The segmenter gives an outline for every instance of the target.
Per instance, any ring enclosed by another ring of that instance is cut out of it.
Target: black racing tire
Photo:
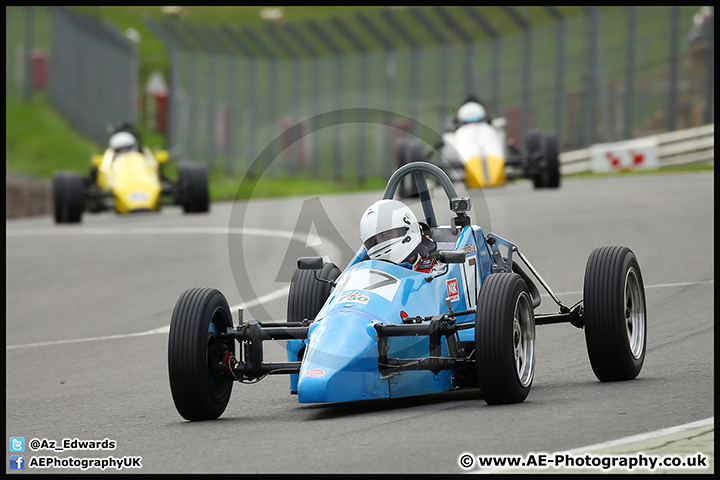
[[[184,213],[205,213],[209,211],[209,193],[207,172],[207,168],[203,165],[193,162],[186,161],[181,163],[178,167],[179,188],[181,189],[181,202]]]
[[[544,137],[544,160],[545,188],[560,188],[561,179],[558,140],[556,134],[548,132]]]
[[[396,163],[398,168],[409,163],[423,161],[424,157],[422,144],[409,138],[403,138],[398,141],[396,148]],[[415,197],[419,196],[414,177],[411,174],[403,178],[397,190],[398,199]]]
[[[533,166],[531,170],[535,173],[531,176],[534,188],[543,188],[545,180],[542,174],[543,170],[543,160],[541,153],[543,146],[543,135],[541,131],[536,129],[532,129],[528,133],[525,141],[527,154]]]
[[[300,322],[304,320],[314,320],[318,313],[325,303],[329,296],[332,288],[330,284],[317,280],[314,275],[323,280],[334,281],[341,274],[340,270],[334,263],[326,262],[320,270],[296,270],[291,280],[288,296],[287,313],[287,322]]]
[[[646,351],[647,333],[647,315],[644,285],[638,261],[631,249],[623,246],[606,246],[595,249],[591,254],[586,265],[583,293],[583,314],[585,335],[589,359],[594,373],[601,382],[629,380],[636,378],[643,366]]]
[[[171,392],[177,410],[184,419],[192,421],[212,420],[217,418],[225,411],[230,398],[233,381],[213,375],[212,365],[217,364],[227,352],[235,353],[234,340],[219,341],[217,334],[226,332],[227,327],[232,327],[231,313],[226,299],[222,293],[212,288],[192,288],[184,292],[178,300],[173,310],[169,332],[168,351],[168,367]]]
[[[519,274],[512,273],[499,273],[489,275],[483,282],[478,296],[475,329],[475,352],[478,383],[484,399],[488,405],[508,404],[523,402],[528,395],[533,381],[535,368],[535,324],[531,296],[526,283]]]
[[[85,187],[83,177],[79,174],[68,172],[58,172],[53,177],[53,200],[54,218],[56,223],[77,223],[81,222],[84,205]]]

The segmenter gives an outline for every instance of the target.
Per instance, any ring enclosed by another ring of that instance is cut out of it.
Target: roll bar
[[[413,173],[425,216],[426,223],[432,228],[438,227],[433,206],[430,197],[424,173],[430,174],[436,178],[444,189],[453,210],[452,200],[458,198],[458,196],[454,186],[445,172],[437,166],[427,162],[411,162],[400,167],[390,178],[388,182],[383,195],[383,199],[393,199],[397,189],[404,177]]]

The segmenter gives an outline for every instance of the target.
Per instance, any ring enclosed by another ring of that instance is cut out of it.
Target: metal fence
[[[47,8],[12,6],[6,6],[6,101],[12,102],[30,99],[34,91],[46,88],[50,47],[51,16]]]
[[[116,125],[126,121],[137,123],[139,92],[138,55],[135,45],[127,39],[112,25],[61,7],[52,7],[52,54],[50,63],[49,94],[51,102],[72,126],[89,138],[99,143],[105,143],[109,135],[107,125]]]
[[[127,121],[135,123],[138,119],[139,59],[135,45],[127,39],[113,25],[62,7],[6,7],[6,97],[7,101],[29,100],[36,91],[47,91],[49,100],[68,123],[86,137],[100,144],[106,143],[109,135],[107,127]]]
[[[580,149],[596,142],[613,141],[713,122],[713,17],[704,25],[711,30],[692,40],[687,36],[697,7],[627,7],[602,10],[588,6],[583,15],[565,19],[556,8],[545,7],[545,14],[553,17],[552,23],[533,28],[520,9],[502,7],[519,27],[519,33],[503,36],[484,16],[482,7],[412,7],[400,10],[384,9],[375,15],[358,14],[322,21],[308,21],[252,28],[195,25],[180,21],[146,23],[170,49],[172,59],[169,144],[195,158],[233,173],[244,173],[263,150],[273,160],[267,172],[274,175],[307,171],[316,176],[363,179],[375,175],[386,176],[395,168],[393,142],[415,126],[402,117],[413,118],[439,132],[457,105],[470,93],[480,96],[490,107],[491,114],[508,118],[508,135],[521,145],[530,127],[557,131],[564,150]],[[437,45],[422,45],[418,28],[409,28],[411,20]],[[335,112],[335,121],[327,123],[328,112]],[[313,123],[319,114],[328,125]],[[432,144],[438,138],[422,138]]]
[[[698,7],[584,7],[583,14],[567,18],[555,7],[434,7],[381,8],[374,12],[252,28],[224,25],[211,27],[178,20],[145,22],[169,49],[171,60],[168,147],[236,175],[246,173],[263,151],[272,161],[267,172],[272,175],[295,175],[301,173],[328,178],[364,180],[371,176],[387,176],[395,169],[394,144],[403,135],[416,134],[431,145],[438,139],[409,120],[413,119],[440,133],[453,111],[468,94],[480,96],[489,106],[491,115],[507,117],[508,136],[521,146],[529,128],[557,131],[564,151],[580,149],[599,142],[614,141],[708,124],[714,121],[714,8],[705,21],[693,26]],[[28,97],[49,61],[46,80],[52,102],[73,126],[101,144],[107,140],[106,124],[138,120],[138,59],[135,47],[112,26],[64,8],[6,7],[6,80],[7,98]],[[540,14],[550,21],[534,27]],[[506,23],[495,21],[499,11]],[[504,32],[512,24],[515,33]]]

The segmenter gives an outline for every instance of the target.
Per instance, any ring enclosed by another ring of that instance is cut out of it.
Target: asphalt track
[[[235,385],[228,409],[216,422],[184,422],[173,406],[167,375],[167,329],[174,304],[183,290],[200,285],[221,289],[231,306],[246,305],[246,318],[284,320],[291,258],[316,251],[344,268],[348,251],[358,247],[358,217],[381,192],[248,202],[242,225],[237,204],[215,203],[209,215],[186,216],[171,207],[156,215],[117,217],[111,214],[85,215],[82,225],[56,226],[49,217],[6,221],[6,437],[26,438],[25,459],[43,456],[86,458],[141,456],[142,468],[131,473],[478,473],[494,469],[460,468],[459,459],[464,452],[476,456],[588,451],[633,454],[646,450],[662,455],[714,454],[714,173],[688,173],[565,180],[558,191],[535,191],[527,181],[484,192],[489,218],[483,214],[482,198],[472,191],[482,227],[516,243],[566,305],[580,300],[586,260],[596,246],[621,244],[632,248],[639,260],[646,287],[648,311],[648,345],[645,366],[636,381],[598,383],[588,362],[583,332],[568,324],[537,327],[537,369],[531,393],[523,404],[488,407],[477,391],[459,391],[413,398],[328,405],[301,405],[288,392],[287,376],[269,377],[254,385]],[[117,448],[105,451],[31,451],[28,446],[31,439],[115,440]],[[268,361],[285,360],[282,343],[264,345]],[[540,312],[555,311],[551,298],[544,295]],[[253,287],[235,284],[244,268]],[[680,473],[710,473],[714,467],[698,470],[669,470]],[[70,473],[78,470],[52,468],[32,471]],[[580,473],[603,473],[591,468]]]

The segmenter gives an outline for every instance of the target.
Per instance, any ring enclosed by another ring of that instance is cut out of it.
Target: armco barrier
[[[656,138],[658,143],[660,166],[713,162],[714,159],[714,124],[710,124],[699,127],[640,138]],[[590,149],[586,148],[567,152],[560,153],[561,174],[569,174],[591,171]]]

